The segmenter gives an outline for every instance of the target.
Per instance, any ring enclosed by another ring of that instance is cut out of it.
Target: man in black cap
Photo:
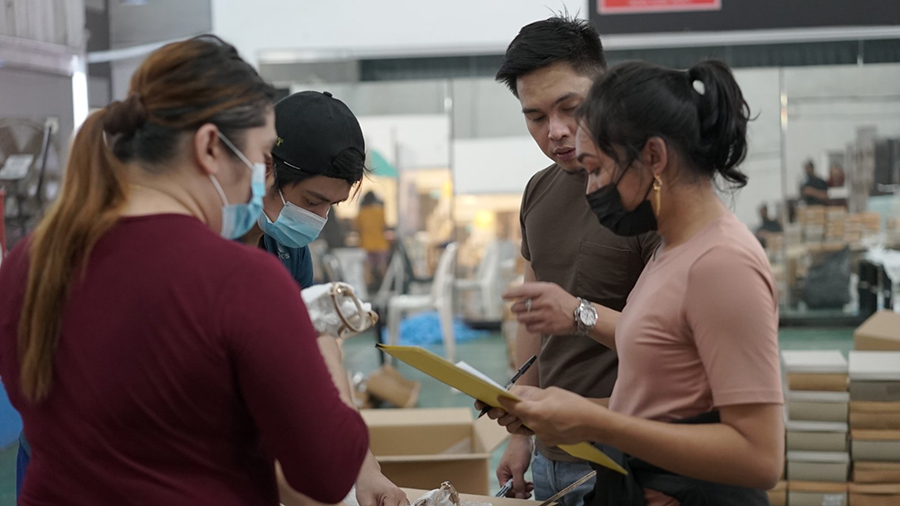
[[[359,185],[365,173],[365,144],[359,123],[347,106],[327,92],[305,91],[288,96],[275,105],[277,140],[267,164],[264,209],[255,227],[242,239],[277,255],[302,289],[313,285],[313,265],[308,246],[320,233],[327,220],[330,207],[348,199],[353,188]],[[360,506],[407,506],[407,496],[383,475],[373,454],[369,452],[357,479],[356,496]],[[347,403],[352,403],[351,388],[341,362],[341,353],[333,336],[320,336],[319,341],[320,350],[341,395]],[[292,506],[316,504],[312,500],[290,489],[278,470],[282,504]]]
[[[365,173],[365,144],[359,123],[347,106],[327,92],[304,91],[287,97],[275,104],[277,140],[267,164],[264,210],[254,228],[244,238],[245,242],[255,244],[278,256],[301,287],[306,288],[313,284],[313,265],[308,245],[317,238],[327,220],[330,207],[348,199],[352,189],[360,183]]]

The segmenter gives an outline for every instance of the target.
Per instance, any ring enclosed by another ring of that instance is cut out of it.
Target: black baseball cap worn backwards
[[[272,150],[272,155],[290,167],[310,174],[327,175],[331,170],[333,158],[347,148],[356,150],[365,157],[365,143],[358,120],[343,102],[335,98],[329,92],[303,91],[286,97],[275,105],[275,125],[278,138]]]

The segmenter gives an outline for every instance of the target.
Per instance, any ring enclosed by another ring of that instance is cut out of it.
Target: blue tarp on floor
[[[413,315],[403,320],[400,325],[400,344],[410,346],[423,346],[433,344],[439,344],[443,342],[440,327],[440,322],[437,312],[426,312]],[[460,320],[454,318],[454,327],[455,341],[459,343],[490,336],[490,332],[471,329]],[[385,327],[383,335],[383,342],[388,343],[387,329]]]

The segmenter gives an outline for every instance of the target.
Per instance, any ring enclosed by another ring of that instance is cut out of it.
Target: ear
[[[194,134],[191,143],[195,160],[205,175],[214,174],[218,174],[222,163],[227,157],[227,153],[223,150],[228,149],[218,138],[218,128],[210,123],[202,125]]]
[[[643,165],[649,167],[651,174],[655,176],[663,173],[666,169],[668,165],[670,155],[668,146],[664,139],[655,135],[647,141],[642,151],[641,157]]]

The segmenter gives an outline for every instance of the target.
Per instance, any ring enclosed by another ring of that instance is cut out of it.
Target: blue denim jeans
[[[532,474],[535,487],[534,493],[537,501],[544,501],[592,471],[591,465],[583,462],[566,462],[549,460],[536,450],[532,465]],[[563,506],[583,506],[584,498],[594,487],[595,479],[591,479],[563,497],[558,502]]]

